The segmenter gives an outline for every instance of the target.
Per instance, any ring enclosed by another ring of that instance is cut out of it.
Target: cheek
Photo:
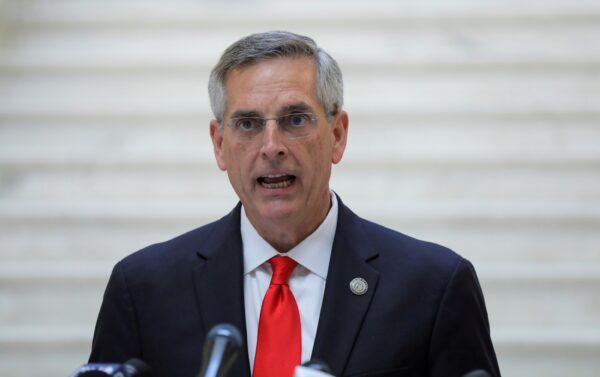
[[[252,170],[253,158],[253,151],[251,147],[245,144],[234,144],[228,151],[228,163],[231,171],[230,173],[236,176],[237,179],[240,180],[247,176],[251,175]]]
[[[312,173],[317,179],[321,179],[322,176],[327,175],[330,168],[333,149],[328,140],[323,140],[323,138],[319,138],[309,149],[307,152],[309,158],[311,162],[310,164],[312,168]],[[327,179],[327,177],[323,177],[323,179]]]

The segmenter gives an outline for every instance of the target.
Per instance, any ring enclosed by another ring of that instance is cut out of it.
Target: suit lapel
[[[360,219],[344,206],[338,196],[339,209],[338,220],[322,307],[315,342],[313,349],[312,358],[324,361],[329,365],[335,375],[341,376],[347,363],[355,341],[376,290],[379,273],[367,263],[378,255],[369,243],[363,230],[358,223]],[[368,283],[368,289],[363,295],[357,295],[351,291],[349,284],[354,278],[362,278]]]
[[[247,347],[243,289],[243,265],[242,244],[240,232],[240,204],[232,212],[214,225],[212,230],[211,237],[198,253],[200,261],[198,265],[193,268],[193,277],[197,299],[205,331],[209,331],[214,326],[221,323],[228,323],[233,325],[241,331],[244,339],[242,351],[230,371],[231,375],[242,376],[250,376]]]
[[[371,245],[359,224],[360,219],[344,206],[338,196],[339,209],[338,220],[322,307],[313,350],[312,358],[322,360],[328,364],[335,375],[342,375],[365,316],[368,310],[377,286],[379,273],[369,265],[369,261],[377,257],[377,253]],[[229,323],[241,330],[244,341],[242,351],[230,371],[230,375],[243,376],[250,376],[250,370],[247,350],[243,287],[243,265],[242,244],[240,230],[240,204],[233,211],[214,225],[209,239],[198,252],[199,262],[193,269],[193,276],[196,295],[205,331],[220,323]],[[350,282],[357,277],[363,278],[368,283],[368,290],[362,295],[353,294],[349,286]]]

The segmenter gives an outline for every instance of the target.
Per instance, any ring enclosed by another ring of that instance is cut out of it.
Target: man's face
[[[337,163],[341,160],[346,144],[348,118],[346,112],[340,112],[329,122],[323,107],[316,97],[316,68],[314,62],[307,58],[276,58],[229,72],[226,80],[227,108],[222,124],[226,124],[234,117],[249,115],[267,118],[275,118],[299,110],[317,115],[317,123],[308,136],[298,139],[288,139],[273,120],[268,121],[263,132],[250,142],[236,138],[231,128],[224,126],[220,130],[215,119],[211,123],[211,136],[219,168],[226,171],[233,187],[243,204],[249,218],[255,225],[290,224],[307,224],[321,221],[329,206],[329,181],[332,163]]]

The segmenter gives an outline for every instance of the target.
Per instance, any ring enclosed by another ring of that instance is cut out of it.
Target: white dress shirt
[[[297,303],[300,315],[302,347],[301,362],[310,360],[314,343],[325,287],[326,280],[333,242],[337,224],[338,206],[335,194],[331,193],[331,207],[325,219],[315,231],[300,243],[285,254],[280,253],[260,236],[248,219],[243,206],[241,210],[241,233],[243,245],[244,277],[244,298],[248,353],[251,371],[253,370],[257,339],[258,326],[262,303],[271,280],[272,270],[268,260],[277,255],[285,255],[295,260],[298,264],[290,276],[289,285]]]

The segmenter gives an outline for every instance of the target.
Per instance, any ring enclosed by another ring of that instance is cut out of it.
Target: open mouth
[[[296,178],[294,175],[282,174],[275,175],[265,175],[257,178],[257,182],[263,187],[269,189],[279,189],[289,187],[294,182]]]

